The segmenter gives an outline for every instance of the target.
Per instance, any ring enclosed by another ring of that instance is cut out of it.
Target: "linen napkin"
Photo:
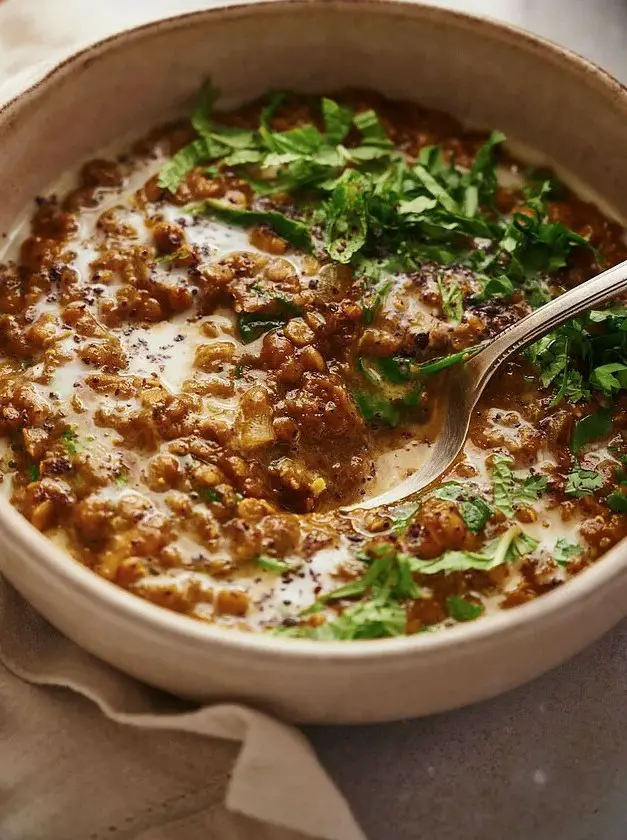
[[[304,835],[329,840],[365,840],[348,807],[317,760],[306,739],[297,729],[240,704],[219,704],[199,708],[144,685],[94,658],[57,632],[0,577],[0,660],[12,675],[43,688],[28,691],[0,667],[0,838],[9,840],[100,840],[117,830],[116,838],[132,837],[138,840],[195,840],[232,837],[241,840],[297,840]],[[44,687],[67,688],[96,704],[109,721],[159,733],[169,733],[166,738],[141,738],[109,723],[67,692]],[[295,831],[279,831],[230,819],[220,804],[224,796],[227,809]],[[243,743],[238,756],[215,738]],[[195,812],[191,825],[184,826],[191,806]],[[173,735],[177,732],[204,737],[200,738]]]
[[[220,704],[199,708],[144,685],[92,657],[53,629],[0,577],[0,839],[5,840],[100,840],[106,838],[149,840],[299,840],[305,836],[331,840],[365,840],[349,808],[318,761],[306,738],[295,728],[240,704]],[[61,3],[0,0],[0,104],[44,72],[51,62],[32,66],[33,60],[66,54],[68,45],[107,34],[122,7],[118,0],[98,4],[100,29],[94,32],[94,18],[72,0]],[[193,0],[187,3],[152,0],[133,3],[129,23],[205,5]],[[45,18],[54,11],[55,23]]]

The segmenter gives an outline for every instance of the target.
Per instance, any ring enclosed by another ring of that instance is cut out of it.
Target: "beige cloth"
[[[296,729],[241,705],[223,704],[198,709],[145,686],[93,658],[54,630],[0,578],[0,840],[9,840],[253,840],[298,840],[306,835],[333,840],[363,840],[363,836],[341,794],[336,790],[304,736]],[[31,63],[67,52],[67,46],[152,17],[208,4],[197,0],[133,0],[131,4],[113,0],[94,4],[81,0],[0,0],[0,104],[44,70]]]
[[[95,659],[59,634],[0,579],[0,660],[9,671],[0,668],[0,837],[4,840],[100,840],[116,831],[115,837],[137,840],[296,840],[303,835],[335,840],[364,840],[346,804],[318,762],[306,739],[294,728],[244,706],[225,703],[198,709],[143,685]],[[222,800],[228,809],[300,832],[269,828],[226,813]],[[227,741],[243,742],[240,753]],[[32,688],[16,677],[38,686],[61,688]],[[82,698],[92,700],[104,715]]]

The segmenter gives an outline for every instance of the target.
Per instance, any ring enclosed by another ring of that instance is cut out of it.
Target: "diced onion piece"
[[[253,451],[269,445],[275,441],[275,435],[273,425],[273,413],[270,401],[270,396],[267,390],[260,386],[253,386],[243,396],[241,402],[241,411],[239,422],[241,448],[246,452]]]
[[[316,497],[322,494],[326,489],[327,485],[325,480],[321,477],[317,477],[311,484],[311,488],[312,494]]]

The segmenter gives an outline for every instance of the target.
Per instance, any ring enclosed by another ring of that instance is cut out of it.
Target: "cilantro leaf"
[[[382,124],[378,116],[374,110],[370,109],[354,115],[354,123],[356,127],[362,135],[364,141],[369,144],[377,146],[391,147],[393,145],[388,137]]]
[[[436,489],[432,496],[457,502],[460,514],[466,525],[472,532],[477,533],[483,529],[492,515],[492,508],[480,497],[471,493],[462,485],[456,482],[447,482]]]
[[[592,470],[576,469],[566,476],[565,493],[579,498],[588,495],[592,495],[594,491],[601,488],[604,483],[603,477],[597,472]]]
[[[495,298],[510,297],[515,291],[514,285],[510,279],[504,275],[499,275],[495,277],[483,277],[483,287],[480,294],[476,295],[474,299],[479,301],[483,301]]]
[[[598,366],[593,369],[590,379],[591,385],[599,390],[603,393],[609,396],[622,390],[627,388],[627,364],[616,362]]]
[[[443,311],[448,320],[455,325],[461,323],[463,312],[463,297],[460,285],[454,279],[448,278],[445,280],[440,276],[438,276],[437,283],[441,298]]]
[[[277,211],[266,211],[245,209],[236,207],[218,199],[206,199],[201,203],[190,208],[191,212],[210,215],[215,215],[225,221],[238,226],[246,227],[256,225],[267,225],[279,235],[292,244],[307,251],[311,251],[312,247],[311,237],[308,226],[302,222],[292,219]]]
[[[525,500],[535,500],[546,487],[548,480],[546,476],[535,476],[531,475],[523,478],[515,474],[509,465],[514,461],[508,456],[496,455],[493,460],[492,471],[492,477],[494,500],[495,507],[508,517],[514,516],[516,503]]]
[[[470,531],[477,533],[484,527],[492,515],[492,508],[479,497],[474,496],[461,501],[459,505],[461,516]]]
[[[63,444],[67,452],[71,456],[75,456],[81,451],[83,447],[78,441],[79,440],[78,435],[75,429],[71,427],[69,427],[62,433],[61,438]]]
[[[325,246],[330,257],[338,262],[347,264],[366,242],[368,231],[368,218],[369,182],[355,170],[346,170],[334,189],[326,208]]]
[[[184,177],[197,166],[218,156],[220,152],[215,148],[213,141],[203,138],[199,138],[181,149],[163,166],[160,172],[158,182],[160,187],[175,193]]]
[[[350,108],[343,107],[333,100],[328,98],[322,97],[322,112],[327,140],[330,144],[335,145],[342,143],[351,128],[353,121],[353,114]]]
[[[572,559],[583,552],[583,547],[577,544],[571,543],[567,541],[563,538],[559,538],[556,542],[552,554],[553,558],[556,563],[561,566],[567,566]]]
[[[401,534],[405,532],[411,523],[420,507],[420,503],[410,508],[404,515],[395,517],[392,523],[392,530],[397,534]]]
[[[479,617],[485,611],[485,607],[481,604],[474,603],[456,595],[449,595],[446,600],[446,606],[449,616],[459,622],[463,622],[473,620]]]
[[[435,360],[420,364],[417,370],[420,375],[425,376],[429,376],[449,367],[464,362],[470,358],[482,348],[480,344]]]
[[[317,629],[316,637],[341,640],[383,638],[404,635],[406,631],[407,617],[405,609],[398,603],[383,603],[373,600],[358,603],[349,607],[334,621],[326,624]]]
[[[284,326],[289,319],[289,315],[279,314],[251,313],[242,313],[238,315],[238,332],[244,344],[248,344],[255,340],[265,333]]]
[[[197,491],[201,499],[206,502],[211,503],[218,503],[222,501],[222,495],[219,491],[212,487],[202,487]]]
[[[361,414],[366,422],[380,421],[392,427],[398,426],[402,418],[401,409],[392,402],[381,395],[373,394],[358,390],[353,392],[353,396]]]
[[[303,615],[319,612],[331,601],[368,595],[370,597],[346,608],[336,620],[323,625],[313,634],[318,638],[337,638],[341,639],[370,638],[405,634],[407,617],[405,609],[399,600],[421,598],[421,593],[413,579],[412,558],[397,551],[392,543],[384,543],[371,548],[360,556],[366,565],[365,575],[326,594],[304,611]],[[305,635],[311,635],[310,631],[304,630]]]
[[[191,121],[192,125],[198,134],[202,137],[211,135],[213,131],[212,116],[213,108],[219,92],[213,86],[210,80],[206,80],[201,89],[198,100],[191,117]]]
[[[291,570],[291,566],[286,562],[267,555],[259,555],[253,559],[255,564],[265,571],[274,572],[279,574],[283,574]]]
[[[373,324],[382,308],[386,297],[392,288],[393,284],[392,280],[382,278],[370,291],[370,293],[362,303],[363,320],[366,325]]]
[[[589,415],[576,423],[574,429],[571,442],[571,449],[576,454],[589,443],[607,437],[611,433],[612,427],[612,410],[609,408],[600,408],[597,412]]]
[[[495,191],[498,184],[496,170],[493,153],[495,148],[505,142],[506,138],[505,133],[498,131],[493,131],[477,153],[474,160],[468,177],[469,181],[475,184],[479,199],[484,202],[491,203]]]
[[[627,495],[619,490],[616,490],[607,496],[606,502],[613,511],[620,513],[627,513]]]
[[[419,163],[414,168],[414,173],[426,188],[431,195],[450,213],[456,213],[458,209],[456,202],[426,168]]]
[[[513,525],[500,537],[490,542],[479,552],[456,550],[447,551],[438,557],[431,559],[412,558],[411,565],[414,572],[427,575],[474,570],[488,571],[502,564],[512,562],[521,556],[534,550],[537,545],[537,541],[525,534],[518,525]]]

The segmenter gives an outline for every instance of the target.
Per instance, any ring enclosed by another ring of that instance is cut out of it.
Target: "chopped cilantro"
[[[155,263],[166,263],[174,261],[178,259],[183,259],[189,256],[191,253],[189,249],[185,247],[183,247],[169,254],[166,254],[155,257]]]
[[[580,452],[587,444],[609,436],[612,429],[612,410],[609,408],[600,408],[597,412],[586,416],[575,424],[571,442],[571,449],[576,454]]]
[[[437,281],[442,303],[442,308],[447,320],[454,324],[460,324],[463,314],[463,297],[461,288],[455,280],[450,278],[444,279],[439,276]]]
[[[473,300],[483,301],[495,298],[509,297],[514,293],[515,287],[511,280],[506,275],[499,275],[495,277],[488,277],[484,276],[480,278],[483,283],[483,287],[481,291]]]
[[[326,135],[327,139],[330,144],[335,145],[342,143],[351,128],[353,120],[353,114],[350,109],[339,105],[338,103],[331,99],[322,97],[322,111]]]
[[[421,385],[412,381],[412,375],[404,375],[398,362],[392,359],[368,359],[361,357],[358,360],[358,368],[365,380],[365,385],[355,390],[353,396],[362,415],[367,422],[378,421],[394,427],[401,422],[406,411],[420,404],[422,389]]]
[[[274,572],[279,574],[283,574],[290,571],[290,565],[285,561],[266,555],[259,555],[253,559],[255,564],[265,571]]]
[[[377,263],[369,264],[363,262],[359,267],[358,272],[364,279],[367,287],[365,296],[362,302],[363,320],[366,325],[373,324],[382,308],[384,303],[385,299],[393,287],[393,281],[390,275]]]
[[[597,389],[607,395],[611,395],[627,388],[627,364],[616,362],[598,366],[593,369],[590,379],[590,383],[592,387]]]
[[[367,596],[365,599],[346,607],[338,618],[314,628],[302,625],[287,634],[292,635],[334,639],[379,638],[389,636],[403,635],[406,630],[407,617],[405,608],[401,602],[406,599],[422,598],[421,592],[413,578],[412,566],[413,558],[396,550],[392,544],[384,543],[373,547],[360,555],[366,567],[366,571],[362,577],[343,586],[324,596],[302,613],[306,615],[323,610],[330,601]]]
[[[572,559],[583,552],[583,547],[577,544],[570,543],[563,538],[559,538],[556,542],[552,554],[553,558],[556,563],[561,566],[567,566]]]
[[[212,82],[208,79],[204,83],[201,88],[197,102],[191,117],[191,123],[194,128],[201,137],[208,137],[212,135],[213,131],[212,114],[214,105],[218,95],[218,91],[213,86]]]
[[[542,384],[556,389],[553,405],[564,399],[573,403],[588,400],[592,392],[596,391],[611,399],[627,388],[627,307],[614,306],[604,310],[594,310],[564,325],[538,341],[527,350],[528,357],[539,370]]]
[[[354,115],[354,124],[360,132],[365,143],[376,146],[392,147],[392,143],[388,137],[382,124],[378,116],[374,110],[370,109]]]
[[[371,593],[372,597],[385,600],[411,598],[416,599],[422,596],[412,576],[413,557],[400,552],[390,543],[384,543],[368,549],[359,556],[366,565],[366,572],[362,577],[344,585],[323,596],[304,612],[307,613],[319,611],[327,602]]]
[[[425,376],[429,376],[449,367],[466,361],[474,355],[481,349],[480,344],[435,360],[423,363],[417,368],[417,372],[421,375]]]
[[[78,442],[78,435],[75,429],[69,426],[62,434],[61,437],[65,450],[70,456],[74,456],[81,451],[82,447]]]
[[[514,473],[509,465],[514,462],[512,458],[507,456],[498,455],[493,458],[492,475],[494,502],[495,507],[508,517],[512,517],[515,513],[515,503],[527,500],[535,500],[546,488],[548,480],[546,476],[530,476],[522,477]]]
[[[277,211],[260,211],[239,208],[217,199],[206,199],[205,201],[189,209],[193,212],[217,216],[223,220],[232,224],[245,227],[265,224],[290,243],[309,252],[312,246],[309,228],[302,222],[292,219]]]
[[[204,139],[197,139],[181,149],[162,167],[158,180],[159,186],[174,193],[185,176],[204,161],[210,160],[216,157],[216,152],[212,144]]]
[[[473,620],[480,616],[485,610],[484,605],[474,603],[466,599],[456,595],[447,596],[446,605],[449,616],[459,622],[463,622]]]
[[[349,263],[366,242],[368,231],[368,203],[370,199],[371,186],[366,177],[354,170],[346,170],[333,190],[325,210],[326,215],[325,244],[328,254],[339,263]]]
[[[471,493],[458,482],[449,482],[440,486],[433,494],[436,498],[445,499],[457,502],[460,514],[466,525],[472,532],[476,533],[483,529],[492,515],[492,508],[480,497]]]
[[[273,298],[272,303],[275,311],[271,313],[257,312],[239,314],[237,319],[239,335],[245,344],[251,343],[265,333],[283,326],[292,318],[301,314],[299,309],[289,301],[282,298]]]
[[[609,494],[606,500],[609,507],[614,511],[620,513],[627,513],[627,495],[619,490],[617,490]]]
[[[565,493],[577,497],[581,497],[592,494],[603,486],[604,481],[602,476],[597,472],[592,470],[576,469],[566,476]]]
[[[243,313],[238,316],[238,328],[240,336],[243,342],[247,344],[255,340],[268,331],[284,326],[287,320],[286,317],[280,316],[265,315],[261,313]]]
[[[450,550],[433,559],[422,559],[414,557],[410,560],[412,571],[427,575],[474,570],[488,571],[505,563],[512,562],[519,557],[531,552],[537,547],[537,541],[525,534],[518,525],[513,525],[500,537],[488,543],[482,550],[477,552],[458,550]]]
[[[420,504],[413,506],[407,511],[403,515],[395,517],[392,522],[392,530],[397,534],[401,534],[406,531],[420,507]]]
[[[379,421],[392,427],[396,427],[400,424],[402,417],[402,412],[400,407],[393,402],[383,396],[357,390],[353,392],[353,396],[359,410],[366,422]]]
[[[407,617],[404,607],[399,602],[383,602],[378,599],[356,602],[345,609],[339,617],[334,620],[315,627],[304,625],[286,628],[279,628],[273,632],[280,635],[312,638],[320,640],[345,640],[383,638],[404,635],[406,631]]]
[[[219,491],[212,487],[203,487],[198,490],[199,497],[204,501],[208,503],[220,503],[222,500],[222,495]]]

